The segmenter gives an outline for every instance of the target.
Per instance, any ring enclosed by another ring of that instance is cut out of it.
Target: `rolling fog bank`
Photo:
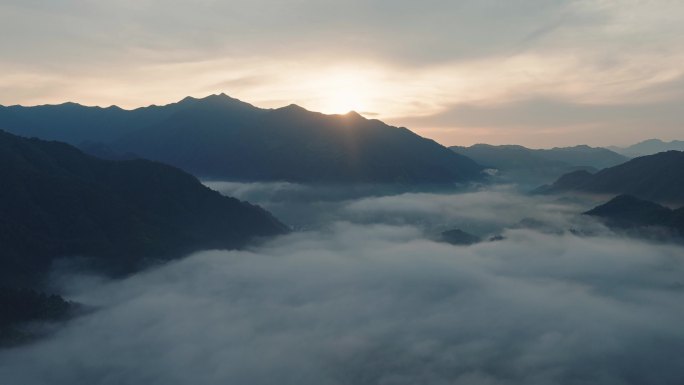
[[[453,192],[408,192],[391,195],[323,190],[298,184],[209,184],[220,191],[265,206],[286,223],[303,229],[244,251],[204,251],[118,281],[71,271],[55,272],[53,284],[69,298],[97,309],[72,321],[50,337],[23,347],[0,351],[0,376],[6,383],[179,384],[417,384],[678,384],[683,376],[681,352],[683,348],[684,252],[683,247],[622,238],[591,218],[579,215],[594,203],[589,201],[525,196],[506,186]],[[432,241],[433,235],[448,228],[461,228],[480,236],[501,235],[502,240],[461,247]]]

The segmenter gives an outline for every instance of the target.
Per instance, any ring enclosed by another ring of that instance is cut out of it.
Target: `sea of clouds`
[[[299,218],[303,229],[244,251],[203,251],[119,281],[74,272],[57,274],[54,283],[68,297],[94,310],[66,324],[54,334],[31,345],[0,351],[1,384],[295,384],[299,385],[376,384],[680,384],[684,373],[684,247],[623,238],[581,214],[592,202],[525,196],[506,186],[457,192],[428,192],[353,194],[332,199],[329,192],[318,194],[306,186],[282,185],[279,193],[267,185],[230,185],[223,190],[244,199],[250,198],[287,218]],[[455,226],[484,237],[501,233],[503,240],[462,247],[433,241],[435,232]],[[298,217],[290,205],[312,209]],[[307,199],[294,199],[305,189]]]

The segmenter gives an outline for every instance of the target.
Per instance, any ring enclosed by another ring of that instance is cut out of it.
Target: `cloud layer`
[[[74,321],[51,338],[26,347],[0,352],[0,377],[3,383],[50,384],[205,384],[228,383],[271,384],[573,384],[678,384],[682,377],[684,298],[684,253],[681,247],[626,240],[609,234],[580,238],[567,231],[554,233],[521,228],[504,230],[505,240],[461,248],[429,241],[421,224],[388,224],[382,215],[377,221],[337,222],[319,230],[292,234],[246,252],[206,251],[120,281],[104,281],[86,277],[70,277],[62,282],[63,288],[74,299],[99,309]],[[341,212],[372,210],[434,215],[433,207],[451,208],[449,215],[456,221],[459,211],[470,220],[501,222],[476,209],[487,202],[500,209],[504,191],[483,192],[478,204],[476,194],[452,197],[418,194],[355,200],[342,205]],[[524,207],[532,217],[552,217],[568,226],[573,208],[541,204],[536,208]],[[511,206],[522,200],[508,193]]]
[[[428,235],[458,227],[482,236],[494,234],[522,222],[542,224],[547,232],[560,232],[573,228],[580,228],[593,233],[608,231],[599,224],[585,217],[577,215],[603,202],[605,197],[560,198],[553,196],[528,196],[519,192],[518,187],[511,185],[477,186],[463,186],[445,190],[427,191],[423,190],[407,191],[389,185],[325,186],[315,186],[287,183],[261,183],[205,182],[208,186],[226,195],[256,203],[264,207],[295,228],[307,229],[324,227],[331,222],[340,221],[367,224],[409,225],[418,227]]]

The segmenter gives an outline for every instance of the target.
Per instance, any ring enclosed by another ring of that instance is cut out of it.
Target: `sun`
[[[363,111],[364,105],[362,98],[358,91],[355,91],[350,89],[334,90],[333,90],[333,91],[326,102],[325,110],[330,113],[344,114],[351,111],[356,111],[358,112]]]
[[[369,82],[365,79],[360,74],[351,72],[329,73],[319,84],[319,103],[318,107],[321,112],[332,114],[344,114],[351,111],[361,112],[366,110],[368,106],[369,93]]]

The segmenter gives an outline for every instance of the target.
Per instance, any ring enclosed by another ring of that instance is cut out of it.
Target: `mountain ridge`
[[[512,179],[517,182],[526,182],[532,184],[548,183],[564,173],[580,169],[593,171],[625,162],[630,159],[606,149],[581,145],[570,147],[555,147],[551,149],[532,149],[518,145],[500,145],[476,144],[469,147],[450,146],[450,150],[468,157],[484,166],[499,170],[502,177]]]
[[[575,191],[604,194],[628,194],[643,199],[664,203],[684,203],[684,152],[676,151],[669,151],[635,158],[618,166],[610,167],[593,174],[579,171],[563,175],[550,185],[540,188],[539,192],[551,193]]]
[[[38,282],[58,257],[87,257],[94,266],[111,273],[125,273],[137,270],[149,261],[173,259],[201,249],[218,248],[241,248],[256,238],[285,234],[289,229],[264,209],[233,198],[225,197],[201,184],[196,178],[176,168],[148,160],[109,161],[90,156],[65,143],[24,138],[0,131],[0,225],[0,263],[3,267],[0,276],[4,284],[27,285]]]
[[[597,206],[583,214],[599,218],[610,227],[622,230],[641,230],[638,235],[665,237],[681,238],[684,237],[684,207],[676,209],[671,209],[653,202],[645,200],[626,194],[622,194],[601,205]],[[671,232],[653,231],[652,230],[660,228]],[[644,229],[651,229],[651,231],[644,231]]]
[[[674,150],[679,151],[684,151],[684,141],[678,140],[673,140],[669,142],[654,138],[652,139],[648,139],[626,147],[610,146],[608,148],[623,155],[631,157],[637,157],[647,155],[652,155],[661,152]]]
[[[217,94],[199,99],[190,97],[164,106],[150,106],[131,110],[101,109],[79,106],[10,107],[0,107],[0,127],[18,135],[65,141],[75,145],[101,143],[120,153],[129,153],[170,164],[202,177],[248,181],[275,180],[302,182],[421,183],[458,183],[482,179],[481,167],[469,158],[454,153],[432,140],[421,137],[404,127],[394,127],[374,119],[367,119],[356,112],[330,115],[309,111],[295,104],[275,109],[262,109],[223,94]]]

